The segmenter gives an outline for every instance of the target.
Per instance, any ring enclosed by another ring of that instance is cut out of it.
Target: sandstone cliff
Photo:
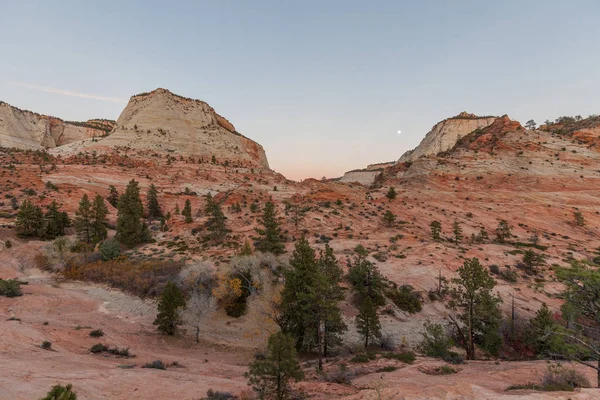
[[[14,147],[20,149],[28,149],[37,150],[47,148],[52,148],[84,139],[105,135],[114,127],[114,121],[106,120],[91,120],[83,122],[64,121],[58,118],[39,114],[29,111],[22,110],[0,101],[0,147]]]
[[[167,90],[159,88],[151,92],[133,96],[117,120],[115,128],[108,137],[86,146],[85,149],[96,149],[122,147],[168,152],[176,155],[199,156],[209,161],[214,155],[218,162],[230,161],[270,168],[262,146],[240,134],[230,122],[215,112],[213,108],[203,101],[185,98],[174,94]]]
[[[442,121],[433,126],[431,130],[424,138],[416,148],[405,153],[400,157],[399,162],[412,161],[424,156],[433,155],[451,149],[457,142],[460,138],[465,136],[477,129],[483,128],[492,124],[497,117],[479,117],[473,114],[463,112],[456,116]]]

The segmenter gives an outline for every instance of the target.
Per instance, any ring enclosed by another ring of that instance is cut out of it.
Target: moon
[[[401,134],[401,130],[398,130],[397,133],[400,134]]]

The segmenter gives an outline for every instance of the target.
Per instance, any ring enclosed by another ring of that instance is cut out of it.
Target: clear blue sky
[[[506,114],[523,122],[533,117],[538,122],[564,115],[600,113],[600,2],[596,1],[273,1],[32,1],[0,0],[0,99],[18,107],[77,121],[95,117],[116,119],[130,95],[163,87],[183,96],[202,99],[235,124],[240,132],[264,145],[272,168],[291,178],[335,176],[370,163],[393,160],[417,144],[434,123],[464,110],[478,114]]]

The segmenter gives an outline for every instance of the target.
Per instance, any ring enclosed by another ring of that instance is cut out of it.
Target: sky
[[[600,2],[595,0],[419,1],[260,1],[60,1],[0,0],[0,100],[17,107],[70,120],[97,118],[117,119],[131,95],[163,87],[179,95],[204,100],[248,137],[263,145],[272,168],[292,179],[334,177],[369,164],[396,160],[406,151],[415,147],[436,122],[464,111],[481,115],[506,115],[523,123],[531,118],[539,122],[565,115],[600,114]]]

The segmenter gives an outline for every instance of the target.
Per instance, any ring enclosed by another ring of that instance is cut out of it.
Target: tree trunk
[[[200,330],[199,326],[196,326],[196,343],[199,343],[199,336]]]
[[[323,321],[320,321],[318,327],[318,367],[319,371],[323,371],[323,356],[324,350],[323,352],[324,332],[325,328],[324,323]]]

